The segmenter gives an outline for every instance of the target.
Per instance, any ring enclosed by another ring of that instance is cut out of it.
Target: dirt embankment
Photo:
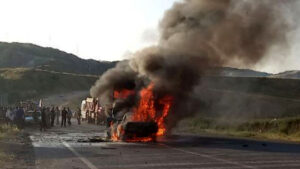
[[[34,169],[35,167],[35,161],[34,152],[29,135],[25,132],[21,130],[19,130],[14,127],[8,126],[5,124],[0,124],[0,163],[1,169]]]

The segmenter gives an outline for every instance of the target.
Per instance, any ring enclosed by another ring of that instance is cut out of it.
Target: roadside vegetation
[[[287,99],[300,99],[300,79],[290,79],[278,78],[256,77],[227,77],[213,76],[209,76],[202,79],[202,87],[206,88],[226,91],[230,91],[244,93],[248,93],[256,95],[267,96],[281,97]]]
[[[97,76],[85,75],[57,72],[28,68],[4,68],[0,70],[0,95],[6,96],[6,100],[8,104],[12,104],[22,100],[33,99],[40,99],[41,97],[56,94],[66,93],[74,91],[78,91],[89,90],[90,88],[98,78]]]
[[[203,77],[202,86],[198,90],[199,107],[198,112],[195,116],[183,120],[178,125],[175,131],[180,132],[215,134],[243,137],[259,138],[300,142],[300,79],[294,79],[259,78],[249,77],[212,77]]]
[[[7,144],[8,144],[14,140],[15,140],[17,136],[20,132],[20,130],[18,130],[16,126],[12,126],[1,123],[0,126],[0,166],[3,166],[3,164],[14,159],[15,158],[13,154],[7,152]]]
[[[269,119],[259,119],[242,122],[234,122],[234,119],[230,120],[223,121],[219,119],[210,119],[201,117],[197,117],[186,119],[181,122],[177,128],[177,132],[203,133],[212,134],[217,134],[233,136],[242,137],[247,137],[269,139],[278,140],[293,141],[300,142],[300,116],[296,117],[291,117],[276,119],[277,118]]]
[[[19,129],[14,125],[10,126],[12,125],[0,124],[0,140],[2,140],[2,139],[15,136],[18,132],[19,134]]]

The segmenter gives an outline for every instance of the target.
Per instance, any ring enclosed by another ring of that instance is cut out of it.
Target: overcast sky
[[[64,51],[74,54],[86,59],[107,60],[111,61],[124,59],[126,55],[144,47],[156,43],[158,38],[157,26],[165,11],[171,7],[174,2],[180,0],[0,0],[0,41],[33,43],[41,46],[57,48]],[[300,61],[299,57],[300,49],[300,31],[296,31],[289,35],[292,49],[289,53],[283,53],[276,51],[269,55],[272,56],[275,54],[282,55],[279,60],[272,57],[266,57],[263,61],[254,67],[255,70],[270,72],[274,73],[287,70],[300,69]]]
[[[0,41],[16,42],[26,42],[33,43],[38,45],[57,48],[67,52],[75,54],[83,58],[92,58],[98,60],[119,60],[123,58],[124,54],[131,52],[156,42],[158,34],[156,29],[160,19],[162,18],[165,10],[171,7],[175,0],[0,0]]]

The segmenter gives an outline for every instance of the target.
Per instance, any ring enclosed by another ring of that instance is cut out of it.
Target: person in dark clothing
[[[72,112],[68,106],[67,111],[67,116],[68,124],[70,127],[71,124]]]
[[[54,124],[55,118],[56,115],[54,107],[52,107],[50,112],[51,114],[51,125],[53,128]]]
[[[41,110],[41,120],[40,127],[40,131],[44,131],[42,130],[46,131],[46,109],[44,106]]]
[[[50,107],[46,107],[45,109],[46,111],[45,110],[46,114],[46,126],[47,128],[51,128],[51,116]]]
[[[59,120],[60,112],[58,107],[57,106],[55,110],[56,116],[56,125],[59,125]]]
[[[81,112],[81,110],[78,106],[77,111],[77,117],[78,125],[82,124],[81,123],[81,115],[82,117]]]
[[[64,127],[62,126],[66,127],[66,123],[67,113],[69,112],[67,112],[65,107],[64,107],[61,113],[62,120],[61,123],[61,127]]]
[[[17,108],[16,115],[16,123],[18,128],[22,128],[24,123],[25,114],[23,109],[24,108],[21,107]]]

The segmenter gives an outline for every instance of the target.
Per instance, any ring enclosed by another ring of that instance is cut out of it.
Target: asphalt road
[[[42,133],[37,130],[29,130],[34,148],[37,169],[134,169],[157,169],[161,168],[176,169],[238,169],[257,168],[300,169],[300,144],[269,142],[208,136],[190,135],[175,135],[169,138],[161,139],[156,143],[134,143],[112,142],[99,142],[95,143],[87,142],[78,142],[78,140],[86,140],[86,138],[96,136],[103,136],[105,128],[97,126],[84,124],[80,126],[75,124],[70,127],[65,128],[55,127],[47,131]]]

